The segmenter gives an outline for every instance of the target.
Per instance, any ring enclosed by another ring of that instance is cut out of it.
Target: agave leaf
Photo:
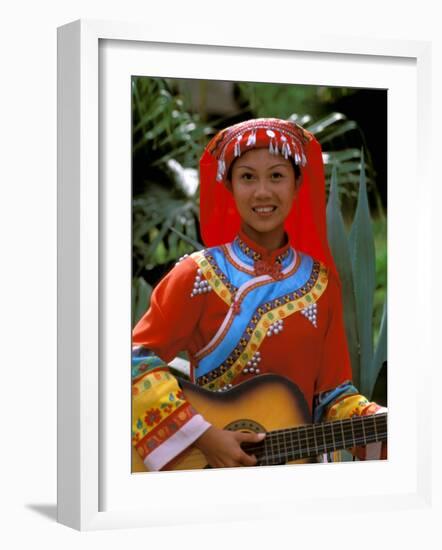
[[[358,159],[360,162],[361,154],[360,149],[353,148],[349,148],[341,151],[328,151],[325,153],[329,159],[330,164],[331,163],[339,161],[340,162],[347,160],[354,159]]]
[[[346,121],[334,130],[327,133],[327,135],[321,136],[321,144],[326,143],[352,130],[357,128],[357,123],[353,121]]]
[[[366,395],[371,399],[372,394],[383,363],[387,360],[387,303],[385,300],[384,304],[382,317],[381,321],[379,337],[378,341],[372,362],[370,366],[370,383],[369,390]]]
[[[132,291],[132,326],[136,326],[135,325],[146,311],[148,307],[150,302],[150,298],[152,291],[152,287],[147,283],[143,277],[139,277],[134,280]]]
[[[375,286],[375,251],[373,231],[368,202],[366,183],[364,158],[362,154],[361,159],[361,169],[357,208],[349,236],[349,241],[353,272],[358,330],[360,347],[360,389],[365,395],[371,386],[371,365],[373,357],[373,336],[372,321]]]
[[[339,171],[340,175],[343,174],[351,173],[352,172],[359,171],[360,167],[360,161],[353,161],[347,160],[339,163]]]
[[[340,208],[339,197],[339,189],[336,165],[332,172],[329,197],[327,207],[327,229],[328,239],[333,257],[336,264],[341,282],[341,286],[345,326],[353,374],[353,381],[355,385],[359,384],[360,365],[359,364],[359,348],[357,328],[356,310],[352,270],[352,265],[345,226]]]
[[[313,124],[308,126],[308,130],[314,134],[322,132],[328,127],[338,122],[346,119],[345,115],[337,112],[333,112]]]

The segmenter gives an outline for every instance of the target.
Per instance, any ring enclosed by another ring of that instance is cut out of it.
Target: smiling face
[[[230,185],[237,208],[242,220],[242,229],[248,236],[258,244],[270,250],[276,249],[284,245],[284,222],[290,211],[296,195],[296,185],[294,169],[291,161],[279,155],[271,154],[267,148],[251,149],[243,154],[232,164]]]

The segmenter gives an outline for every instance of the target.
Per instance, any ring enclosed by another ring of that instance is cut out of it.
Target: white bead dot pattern
[[[314,303],[301,310],[301,314],[305,317],[317,328],[317,305],[318,304]]]
[[[212,291],[212,288],[207,280],[203,278],[201,269],[198,269],[195,278],[194,282],[193,289],[190,295],[192,298],[198,295],[204,294]]]
[[[278,334],[283,331],[284,325],[284,320],[280,319],[282,320],[278,320],[271,324],[267,331],[266,336],[270,336]]]
[[[259,364],[261,361],[261,355],[259,351],[257,351],[247,363],[243,370],[242,369],[243,374],[260,374]]]
[[[221,388],[220,388],[216,391],[220,392],[223,392],[228,390],[232,388],[233,387],[232,384],[227,384]]]

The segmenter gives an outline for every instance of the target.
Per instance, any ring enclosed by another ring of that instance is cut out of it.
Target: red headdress
[[[233,197],[225,184],[230,166],[235,159],[248,150],[267,146],[270,153],[283,155],[286,159],[290,158],[300,167],[302,182],[297,197],[285,222],[285,229],[294,248],[322,261],[336,273],[334,262],[328,245],[326,227],[326,208],[324,171],[321,147],[313,135],[294,122],[273,118],[259,118],[238,123],[223,130],[213,137],[207,146],[200,160],[200,220],[202,237],[206,246],[214,246],[232,241],[239,231],[241,222]]]

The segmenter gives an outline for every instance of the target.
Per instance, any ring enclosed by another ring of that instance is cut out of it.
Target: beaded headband
[[[270,153],[276,155],[280,154],[286,159],[291,158],[297,166],[304,167],[306,163],[305,144],[312,139],[312,134],[293,122],[274,118],[258,118],[233,125],[219,132],[207,146],[207,151],[217,159],[217,168],[216,181],[221,182],[225,181],[228,170],[233,161],[247,151],[253,149],[267,147]]]

